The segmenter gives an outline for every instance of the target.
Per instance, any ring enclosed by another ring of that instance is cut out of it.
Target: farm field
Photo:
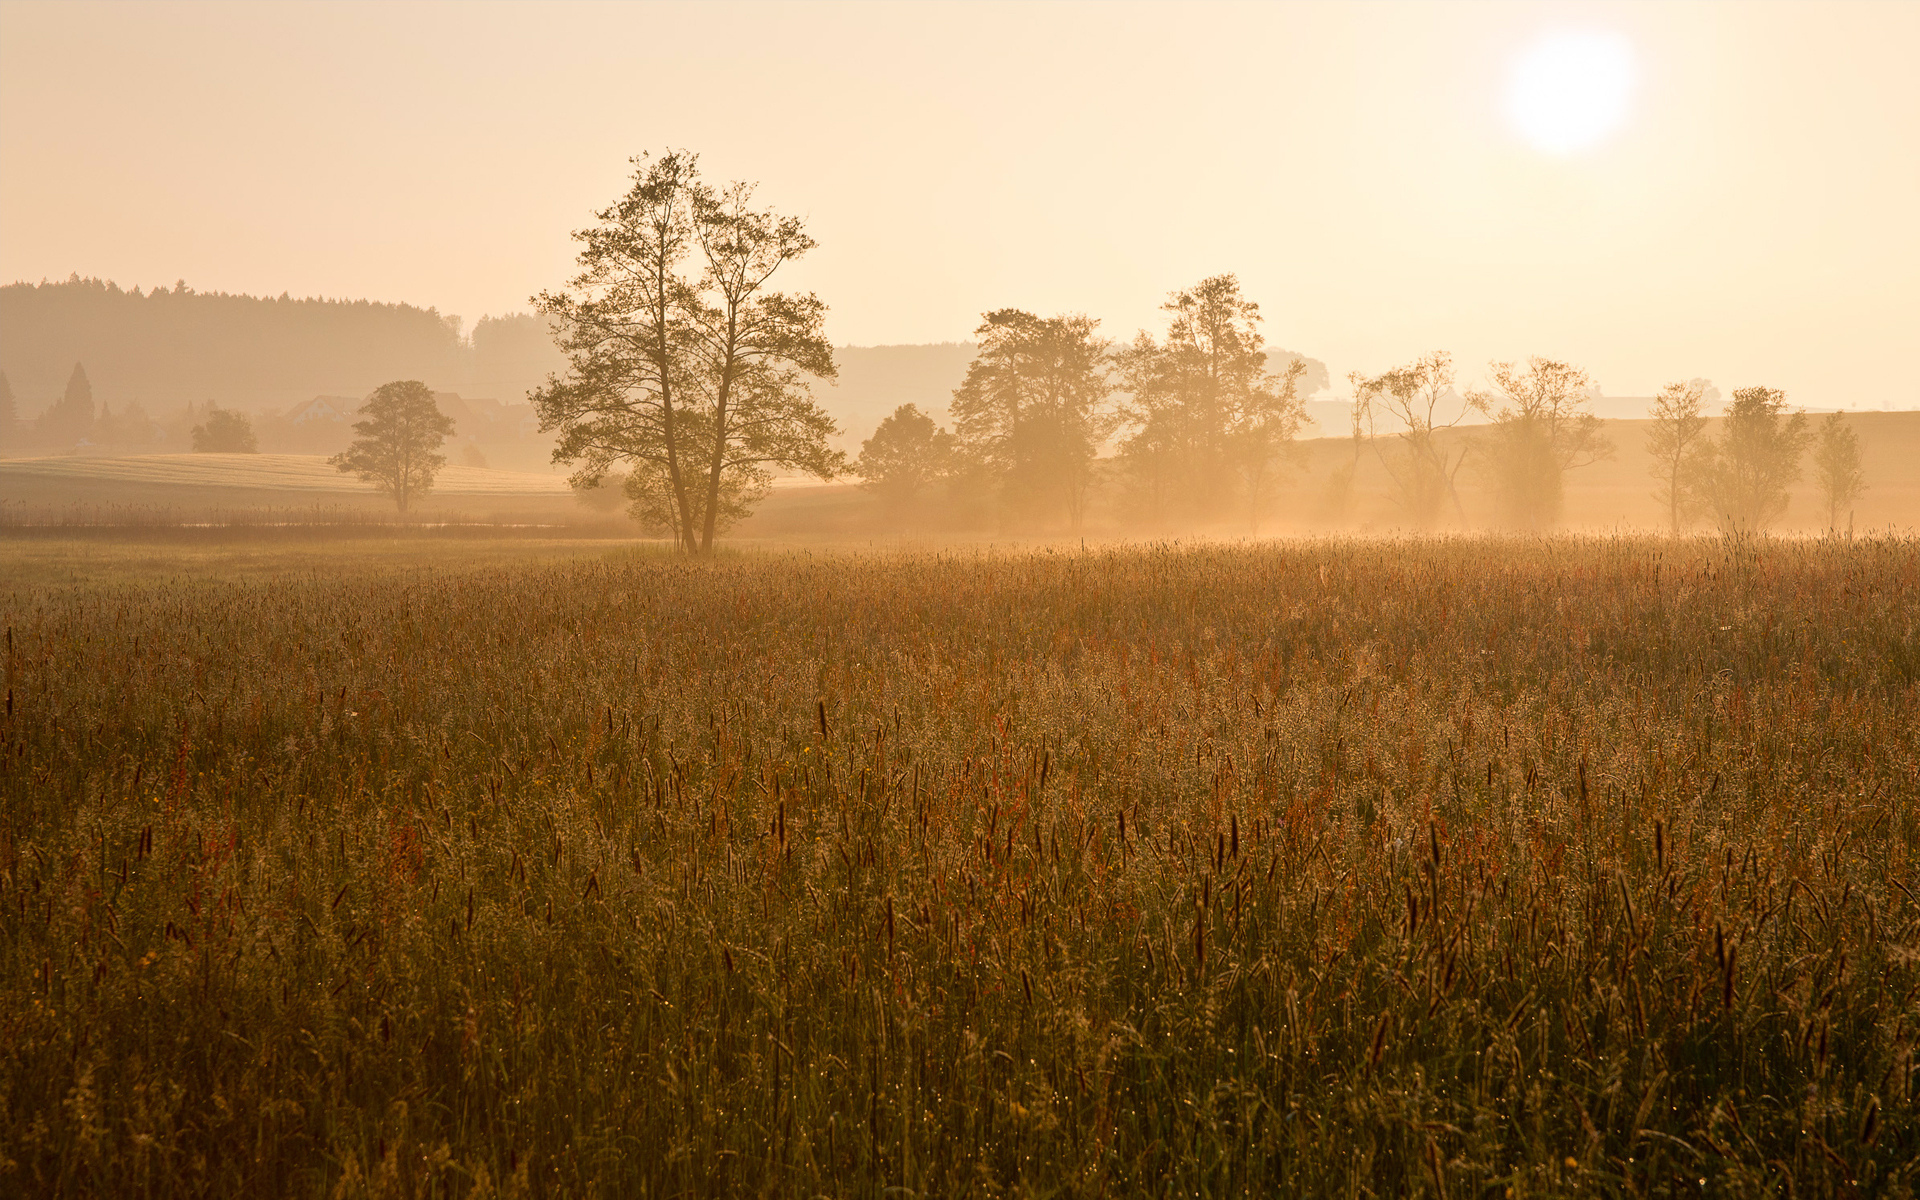
[[[393,501],[373,487],[333,469],[322,456],[282,454],[174,454],[170,455],[66,456],[0,459],[0,526],[143,527],[190,524],[390,524],[396,521]],[[433,491],[414,507],[413,521],[605,526],[605,515],[582,509],[561,474],[450,466],[441,469]],[[633,527],[622,520],[619,532],[630,534]]]
[[[1589,536],[905,550],[744,549],[699,562],[601,542],[419,537],[281,551],[269,540],[0,539],[6,699],[0,739],[0,1193],[86,1195],[1912,1195],[1920,1166],[1914,1049],[1920,1021],[1920,544],[1905,536],[1744,541]]]
[[[188,486],[218,486],[270,490],[368,492],[371,487],[334,469],[324,456],[284,454],[230,453],[186,453],[89,457],[71,455],[5,460],[0,465],[9,481],[35,477],[63,481]],[[436,489],[445,494],[474,495],[568,494],[563,475],[448,465],[436,474]]]

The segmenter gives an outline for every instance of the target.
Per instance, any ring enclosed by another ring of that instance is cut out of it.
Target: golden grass
[[[1911,1194],[1920,1148],[1912,1094],[1919,971],[1920,547],[1911,541],[1456,540],[912,554],[743,554],[707,562],[644,558],[426,573],[339,568],[257,580],[21,587],[2,594],[8,704],[0,723],[0,1190],[35,1194],[484,1195]]]

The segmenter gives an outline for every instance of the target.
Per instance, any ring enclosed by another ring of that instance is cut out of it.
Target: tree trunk
[[[672,395],[670,360],[667,344],[667,299],[665,295],[668,261],[663,244],[656,258],[655,363],[660,375],[663,421],[670,481],[674,494],[678,540],[686,553],[696,553],[692,514],[688,507],[686,487],[679,461]]]
[[[715,404],[712,459],[709,468],[707,497],[700,553],[712,553],[717,526],[717,510],[719,501],[727,440],[727,419],[731,388],[735,375],[735,356],[737,351],[738,325],[737,312],[729,312],[725,354],[722,360],[721,378]]]

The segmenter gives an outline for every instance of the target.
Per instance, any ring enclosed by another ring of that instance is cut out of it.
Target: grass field
[[[266,454],[176,454],[168,455],[82,456],[0,459],[0,527],[68,527],[130,528],[200,524],[393,524],[398,520],[392,500],[373,486],[334,470],[322,456]],[[448,466],[439,473],[433,490],[414,504],[413,521],[602,526],[615,522],[621,534],[632,535],[631,523],[580,507],[562,474]]]
[[[1911,1196],[1920,1164],[1914,1045],[1920,1030],[1920,543],[1904,538],[1754,542],[1573,537],[869,553],[761,550],[694,562],[590,543],[501,542],[467,563],[430,538],[417,559],[343,542],[245,575],[207,547],[0,541],[6,696],[0,760],[0,1192],[19,1194],[386,1196],[1028,1195]],[[86,572],[18,568],[63,552],[94,556]]]
[[[30,477],[92,483],[123,483],[136,485],[217,486],[252,489],[339,492],[371,492],[376,489],[334,469],[324,456],[281,454],[221,454],[202,453],[87,457],[70,455],[0,461],[0,471],[8,481]],[[564,475],[449,465],[438,471],[433,489],[444,495],[565,495],[569,492]]]

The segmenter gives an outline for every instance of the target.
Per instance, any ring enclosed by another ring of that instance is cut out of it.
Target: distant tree
[[[576,463],[575,485],[588,488],[617,465],[629,469],[626,486],[636,518],[672,533],[684,552],[711,553],[715,537],[766,493],[774,466],[830,478],[844,466],[844,457],[826,444],[835,424],[812,399],[807,377],[834,377],[833,349],[822,333],[825,307],[815,296],[771,292],[766,286],[779,269],[816,246],[798,219],[751,208],[752,187],[738,182],[718,191],[699,181],[696,156],[675,150],[655,159],[641,156],[627,195],[595,216],[600,224],[580,232],[579,272],[562,292],[542,292],[533,302],[558,325],[557,342],[569,356],[569,370],[531,395],[544,429],[560,432],[554,461]]]
[[[246,414],[210,405],[203,423],[192,427],[191,434],[193,450],[197,453],[258,453],[258,443],[251,421]]]
[[[954,462],[954,438],[912,404],[901,405],[880,423],[873,435],[864,441],[852,468],[866,487],[895,508],[911,503],[923,489],[944,478]]]
[[[1291,354],[1281,374],[1269,372],[1258,304],[1243,298],[1237,278],[1231,274],[1209,277],[1190,289],[1174,293],[1161,309],[1171,315],[1164,341],[1143,332],[1115,357],[1131,400],[1122,413],[1135,431],[1121,444],[1121,458],[1159,513],[1175,507],[1193,515],[1213,515],[1239,496],[1256,528],[1279,460],[1291,449],[1303,417],[1300,389],[1309,361]]]
[[[1300,453],[1296,440],[1306,415],[1298,387],[1307,369],[1305,362],[1294,358],[1280,375],[1269,375],[1261,387],[1250,389],[1238,397],[1229,419],[1226,444],[1228,460],[1237,474],[1251,530],[1258,531],[1261,517],[1272,502],[1272,494],[1283,464]]]
[[[1651,410],[1652,421],[1647,434],[1647,448],[1651,461],[1650,473],[1657,482],[1655,498],[1668,512],[1670,531],[1678,533],[1685,518],[1702,506],[1702,499],[1688,483],[1692,465],[1704,442],[1708,420],[1702,409],[1719,395],[1708,381],[1699,378],[1667,384],[1658,395]]]
[[[1564,473],[1614,455],[1598,417],[1587,411],[1589,380],[1585,372],[1561,361],[1532,357],[1523,370],[1511,362],[1490,363],[1491,389],[1469,394],[1470,404],[1495,418],[1490,447],[1490,469],[1503,516],[1514,527],[1537,530],[1557,525],[1564,508]]]
[[[400,512],[406,514],[413,499],[431,490],[435,474],[446,464],[438,449],[454,429],[454,421],[440,411],[429,388],[418,380],[389,382],[374,391],[358,412],[365,418],[352,426],[357,436],[349,449],[328,459],[338,471],[356,474],[361,480],[377,485],[394,499]]]
[[[1737,389],[1724,419],[1720,441],[1708,444],[1697,458],[1691,475],[1724,532],[1735,534],[1758,533],[1783,515],[1789,505],[1789,487],[1802,476],[1801,460],[1811,436],[1804,413],[1787,413],[1784,393],[1776,389],[1753,387]]]
[[[18,439],[19,424],[16,406],[11,386],[5,374],[0,372],[0,451],[15,446]]]
[[[475,468],[486,468],[490,465],[485,454],[477,444],[471,441],[466,441],[461,444],[459,456],[461,466]]]
[[[1830,414],[1821,424],[1813,453],[1815,479],[1828,510],[1829,529],[1837,528],[1839,515],[1843,509],[1849,509],[1865,486],[1857,435],[1841,413]]]
[[[1355,508],[1355,486],[1366,440],[1365,412],[1358,398],[1370,382],[1364,374],[1354,371],[1347,376],[1355,398],[1349,409],[1351,456],[1347,462],[1339,464],[1330,472],[1325,491],[1325,516],[1342,524],[1353,517]]]
[[[1469,453],[1469,446],[1447,447],[1440,436],[1463,421],[1469,410],[1464,404],[1451,418],[1445,415],[1450,405],[1461,400],[1453,388],[1454,376],[1450,354],[1436,351],[1378,376],[1350,375],[1355,388],[1356,428],[1362,423],[1392,481],[1399,506],[1419,526],[1437,523],[1443,506],[1451,502],[1457,520],[1466,521],[1455,480]],[[1378,421],[1384,412],[1399,444],[1398,453],[1388,454],[1378,436]]]
[[[1074,530],[1082,526],[1092,488],[1097,451],[1110,426],[1106,402],[1112,391],[1109,342],[1096,336],[1097,321],[1080,314],[1044,318],[1014,308],[986,313],[975,333],[980,348],[951,404],[961,451],[982,466],[999,485],[1003,502],[1011,514],[1043,520],[1062,516]]]
[[[76,362],[61,398],[42,413],[36,422],[36,434],[40,440],[59,445],[70,445],[90,435],[95,419],[94,402],[90,383],[82,365]]]

